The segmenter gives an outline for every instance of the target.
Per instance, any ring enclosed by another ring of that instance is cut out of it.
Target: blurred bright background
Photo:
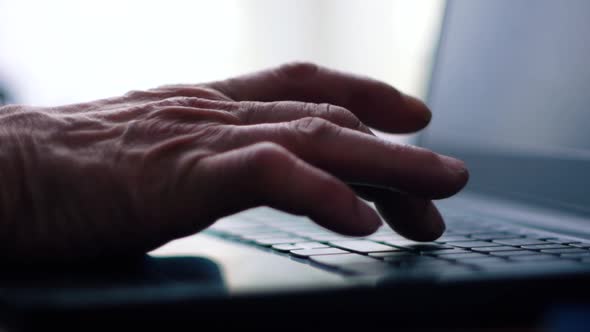
[[[185,0],[148,1],[130,0],[77,1],[73,0],[0,0],[0,83],[10,95],[12,102],[50,106],[118,95],[130,90],[148,88],[169,83],[194,83],[219,79],[295,60],[304,60],[381,79],[413,95],[424,97],[433,53],[437,40],[444,4],[443,0],[414,1],[410,0]]]

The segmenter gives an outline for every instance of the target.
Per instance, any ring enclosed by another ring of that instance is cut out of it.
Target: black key
[[[519,238],[523,237],[521,235],[513,234],[509,234],[505,232],[497,232],[493,233],[484,233],[471,235],[473,239],[482,240],[488,240],[507,239],[512,239]]]
[[[430,252],[425,253],[432,256],[437,256],[443,258],[447,255],[452,254],[459,254],[472,253],[472,251],[467,250],[458,248],[454,248],[452,249],[443,250]]]
[[[324,255],[330,255],[349,254],[349,252],[336,248],[331,248],[326,248],[306,249],[302,249],[294,250],[290,251],[291,254],[297,257],[305,258],[313,256]]]
[[[541,252],[551,254],[565,254],[576,253],[587,252],[589,251],[579,248],[566,248],[562,249],[551,249],[541,250]]]
[[[563,238],[553,237],[549,237],[547,238],[543,238],[545,241],[555,243],[562,244],[566,244],[575,243],[579,242],[579,241]]]
[[[491,255],[503,257],[519,256],[524,255],[539,255],[539,253],[533,251],[525,250],[515,250],[513,251],[495,251],[490,253]]]
[[[572,248],[566,245],[558,244],[557,243],[553,244],[549,243],[551,244],[546,244],[530,245],[522,246],[522,248],[527,249],[539,250],[546,249],[555,249]]]
[[[399,251],[399,249],[393,247],[370,241],[366,240],[348,240],[346,241],[331,241],[330,244],[334,246],[356,252],[363,253],[379,252],[390,251]]]
[[[469,242],[450,242],[446,244],[448,244],[456,247],[463,248],[469,248],[484,247],[499,246],[498,244],[490,243],[492,242],[476,241],[471,241]]]
[[[543,254],[536,254],[534,255],[529,255],[513,256],[509,257],[510,260],[517,261],[535,261],[548,260],[552,260],[559,259],[559,258],[553,255]]]
[[[281,244],[273,245],[272,248],[279,251],[283,251],[285,252],[293,250],[306,249],[327,248],[329,247],[327,245],[317,242],[300,242],[302,243],[288,244]]]
[[[528,238],[519,238],[515,239],[508,239],[494,240],[493,242],[498,244],[512,246],[536,245],[539,244],[546,244],[547,242],[541,240]]]
[[[378,260],[363,255],[352,253],[346,253],[348,254],[328,255],[311,256],[310,260],[323,265],[334,267],[344,267],[348,265],[360,263],[370,263]]]
[[[486,252],[505,251],[511,251],[518,250],[519,248],[507,246],[496,246],[494,247],[482,247],[472,248],[473,251],[482,252]]]
[[[472,252],[467,253],[457,254],[452,254],[440,256],[438,257],[445,259],[465,260],[467,260],[475,258],[483,258],[490,257],[490,256],[485,254]]]

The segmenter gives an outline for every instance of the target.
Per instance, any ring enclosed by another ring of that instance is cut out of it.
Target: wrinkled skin
[[[303,63],[293,63],[269,70],[209,84],[166,86],[146,91],[133,91],[119,97],[60,107],[39,107],[11,105],[0,108],[0,174],[3,183],[0,189],[0,251],[4,261],[63,262],[145,253],[173,239],[198,232],[222,217],[256,206],[266,205],[292,213],[308,216],[322,226],[345,235],[368,235],[380,226],[382,220],[357,194],[375,202],[382,216],[400,234],[415,240],[433,240],[444,232],[444,223],[430,200],[447,197],[459,191],[467,182],[468,174],[462,162],[424,149],[387,142],[373,135],[367,126],[394,133],[413,132],[426,126],[430,120],[430,112],[423,103],[383,83]]]

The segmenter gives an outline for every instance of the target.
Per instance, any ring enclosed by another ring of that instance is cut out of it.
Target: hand
[[[352,187],[362,196],[375,202],[382,215],[396,231],[411,239],[432,240],[444,232],[444,223],[430,200],[450,196],[465,186],[468,174],[462,162],[421,148],[391,143],[375,137],[367,126],[394,133],[417,131],[427,125],[431,116],[425,105],[383,83],[299,62],[249,75],[207,84],[166,86],[146,91],[132,91],[123,96],[79,104],[47,108],[12,105],[0,109],[0,173],[3,183],[0,189],[0,252],[4,259],[50,262],[66,261],[144,253],[173,239],[200,231],[220,218],[255,206],[266,205],[292,213],[308,216],[322,226],[345,235],[367,235],[381,225],[380,217],[345,182],[358,184]],[[373,185],[391,189],[373,189]]]

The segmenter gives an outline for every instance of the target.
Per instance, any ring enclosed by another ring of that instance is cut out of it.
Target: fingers
[[[381,188],[359,185],[353,185],[352,187],[358,195],[370,201],[373,201],[384,220],[399,234],[409,239],[417,241],[433,241],[442,235],[445,229],[444,222],[433,203],[426,199],[416,197],[385,188]]]
[[[399,145],[346,128],[341,127],[320,118],[303,118],[289,123],[271,124],[263,124],[252,126],[237,126],[232,128],[231,134],[235,139],[230,140],[233,148],[264,141],[273,142],[284,147],[312,165],[327,171],[347,181],[381,185],[395,188],[401,191],[421,197],[433,199],[447,197],[456,193],[466,184],[468,177],[467,171],[461,161],[434,153],[428,150],[411,146]]]
[[[215,219],[255,206],[266,205],[292,213],[306,215],[319,224],[331,230],[348,235],[364,235],[372,233],[382,224],[376,212],[356,196],[348,186],[333,176],[304,162],[283,148],[272,143],[260,143],[201,159],[189,174],[187,184],[189,188],[201,189],[206,186],[206,194],[200,202],[209,209]]]
[[[271,101],[288,100],[319,103],[327,103],[340,106],[348,109],[358,116],[361,121],[372,127],[389,132],[398,133],[412,132],[423,128],[430,122],[431,114],[426,105],[417,99],[404,94],[384,83],[368,78],[344,73],[306,63],[294,63],[272,69],[206,85],[227,94],[230,98],[240,101]]]

